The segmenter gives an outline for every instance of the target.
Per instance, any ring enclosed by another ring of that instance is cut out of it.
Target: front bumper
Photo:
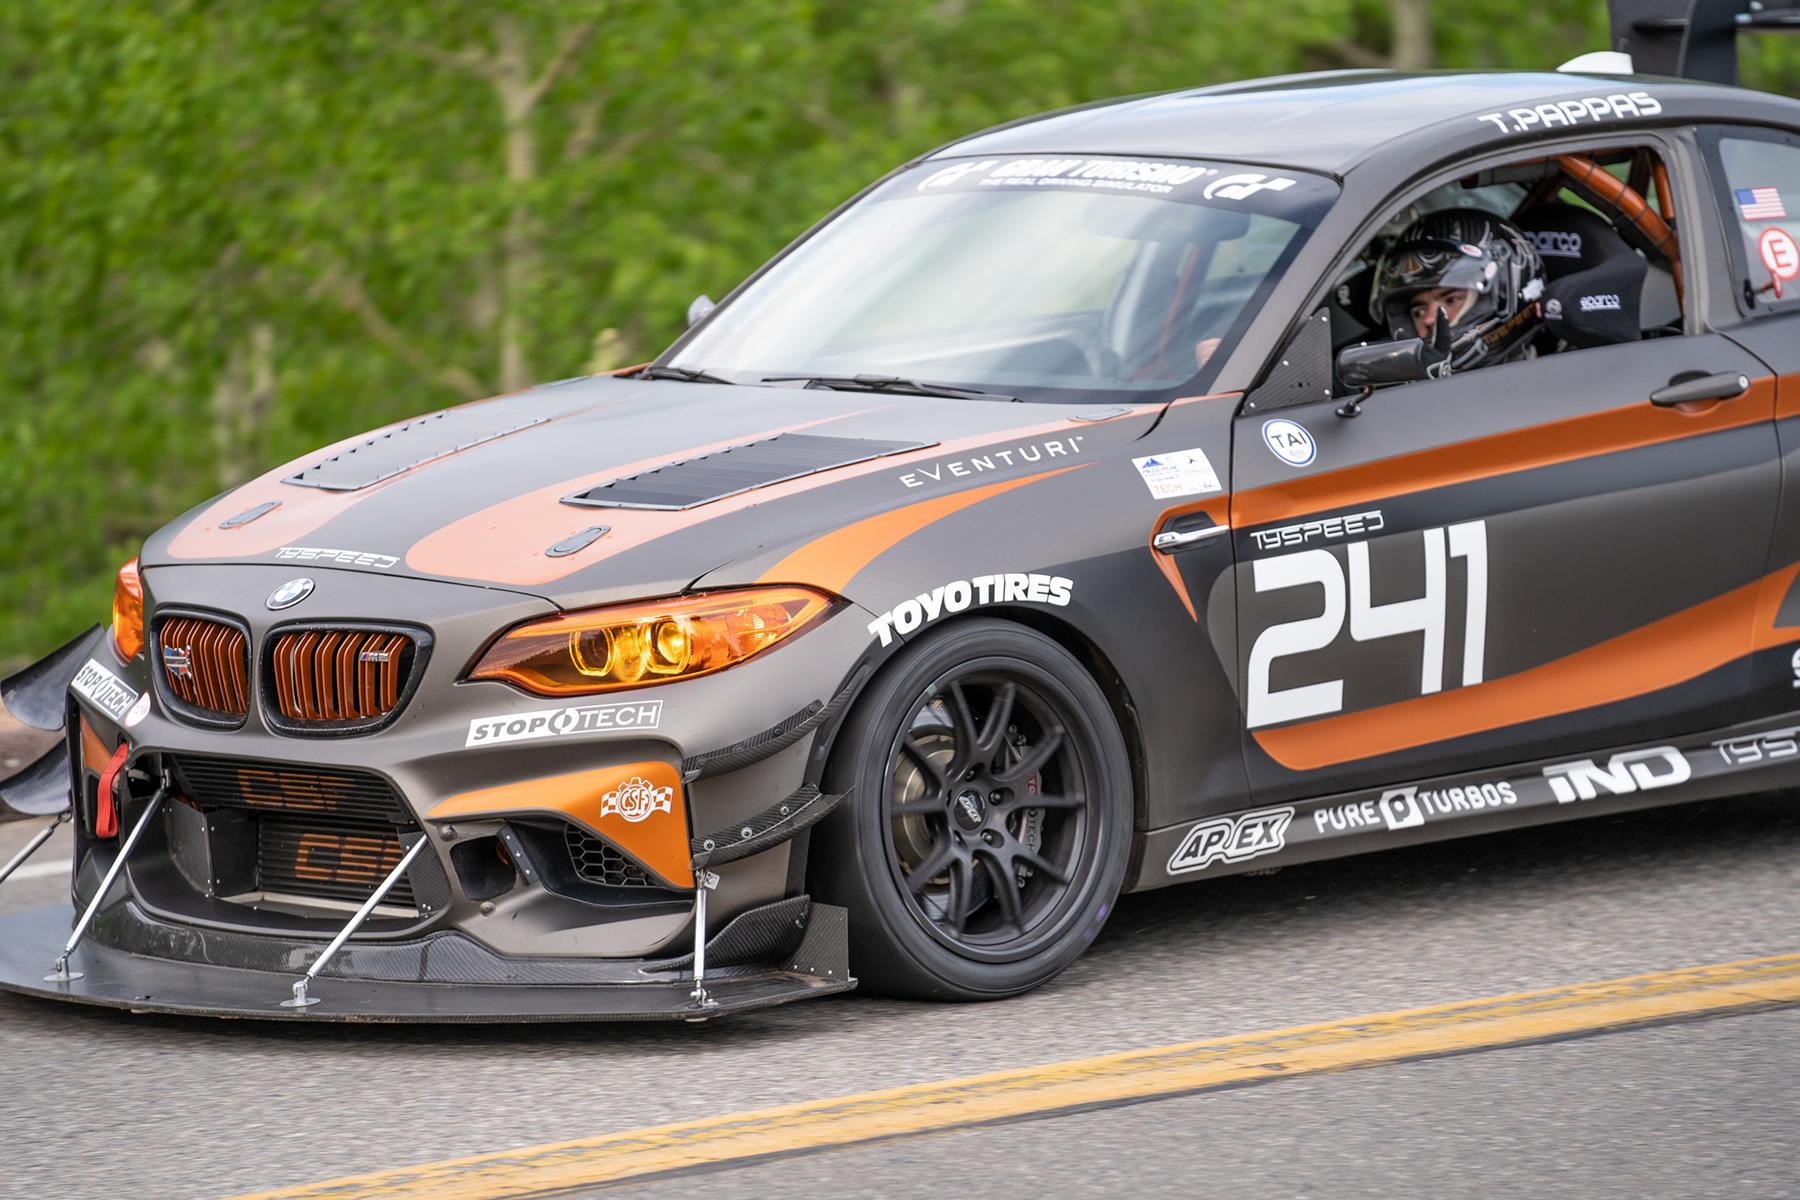
[[[71,981],[45,980],[75,920],[68,904],[0,917],[0,990],[28,996],[148,1013],[312,1022],[519,1023],[562,1021],[698,1021],[848,991],[856,985],[849,975],[845,910],[795,897],[741,913],[708,940],[706,982],[710,1003],[702,1007],[692,999],[692,959],[522,959],[501,957],[453,929],[409,939],[352,939],[321,973],[312,990],[321,1003],[308,1008],[282,1008],[294,982],[323,948],[323,942],[231,933],[164,921],[147,912],[118,885],[69,963]]]

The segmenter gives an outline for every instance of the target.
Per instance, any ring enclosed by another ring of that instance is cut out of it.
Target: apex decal
[[[1278,852],[1285,847],[1285,836],[1294,814],[1292,806],[1212,818],[1198,823],[1191,828],[1168,862],[1167,870],[1170,875],[1199,871],[1218,862],[1235,863]]]
[[[906,636],[931,621],[981,605],[1000,603],[1037,603],[1066,607],[1072,599],[1072,579],[1039,574],[1010,573],[978,576],[972,579],[952,581],[900,603],[868,624],[869,633],[878,637],[882,646],[891,645],[896,634]]]

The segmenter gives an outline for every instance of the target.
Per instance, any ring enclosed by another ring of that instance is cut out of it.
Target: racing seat
[[[1583,348],[1640,340],[1643,329],[1643,302],[1649,263],[1630,247],[1606,219],[1591,211],[1564,204],[1547,204],[1520,214],[1515,221],[1533,242],[1543,262],[1547,284],[1542,312],[1547,330],[1570,347]]]

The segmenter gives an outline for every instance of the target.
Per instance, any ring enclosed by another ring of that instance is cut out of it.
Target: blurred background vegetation
[[[106,613],[112,572],[156,525],[308,448],[377,424],[521,385],[646,360],[672,339],[694,294],[719,296],[823,213],[888,168],[955,136],[1022,115],[1099,98],[1301,70],[1372,66],[1548,67],[1607,41],[1601,0],[1107,0],[512,0],[495,4],[445,0],[32,0],[0,8],[0,492],[0,667],[41,654]],[[1767,59],[1757,70],[1790,91],[1788,60]]]

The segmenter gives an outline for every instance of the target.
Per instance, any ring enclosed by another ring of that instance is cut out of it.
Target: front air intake
[[[283,631],[272,638],[267,653],[267,691],[273,711],[268,713],[270,724],[289,732],[340,733],[364,732],[382,726],[395,716],[410,692],[423,654],[420,636],[393,630],[352,627],[318,627]]]
[[[177,712],[207,723],[239,724],[247,713],[249,690],[246,634],[236,626],[198,617],[170,616],[159,624],[156,651],[166,692],[178,702]]]

